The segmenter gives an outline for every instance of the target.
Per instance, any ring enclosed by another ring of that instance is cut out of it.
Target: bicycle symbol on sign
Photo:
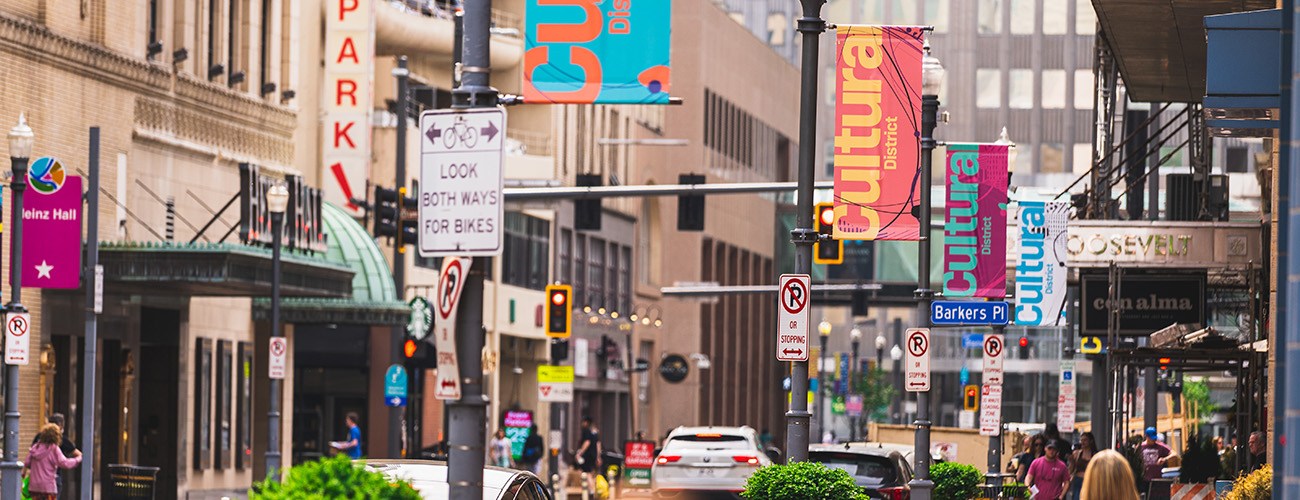
[[[464,116],[457,116],[453,126],[442,134],[444,146],[449,149],[454,148],[458,142],[462,144],[467,148],[471,148],[475,147],[479,136],[479,133],[477,129],[467,124]]]

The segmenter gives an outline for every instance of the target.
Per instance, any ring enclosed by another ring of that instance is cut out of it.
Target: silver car
[[[419,460],[393,460],[372,459],[365,461],[365,468],[380,472],[392,479],[408,481],[426,500],[443,500],[451,497],[447,480],[448,469],[446,462]],[[489,466],[484,468],[483,486],[483,500],[553,500],[552,495],[542,482],[530,472]]]
[[[744,489],[747,478],[759,468],[773,463],[759,447],[757,434],[751,427],[679,427],[670,433],[652,469],[652,489],[656,498],[695,498],[703,496],[723,496],[735,498]]]

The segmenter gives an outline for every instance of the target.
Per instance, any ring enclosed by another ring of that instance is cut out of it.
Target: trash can
[[[107,467],[107,478],[104,482],[104,495],[107,500],[128,499],[154,499],[156,477],[160,469],[156,467],[148,467],[123,464],[112,464]]]

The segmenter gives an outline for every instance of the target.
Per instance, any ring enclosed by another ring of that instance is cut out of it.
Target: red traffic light
[[[966,392],[967,397],[976,397],[978,396],[978,392],[976,389],[972,388],[968,388]]]
[[[403,348],[403,350],[406,358],[411,358],[415,355],[418,348],[416,341],[411,339],[406,339]]]
[[[835,217],[833,205],[821,205],[819,208],[819,221],[822,227],[832,227],[834,223]]]
[[[1028,346],[1029,343],[1027,337],[1023,336],[1019,338],[1019,346],[1023,348]]]
[[[557,291],[551,295],[551,301],[554,305],[559,306],[563,306],[567,299],[567,293]]]
[[[1160,366],[1160,370],[1164,370],[1168,369],[1168,366],[1172,359],[1167,357],[1163,357],[1158,359]]]

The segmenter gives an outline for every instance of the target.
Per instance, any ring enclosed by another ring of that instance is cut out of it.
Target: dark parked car
[[[908,482],[912,479],[912,469],[904,455],[895,449],[866,444],[844,444],[842,445],[812,445],[809,450],[809,460],[821,463],[832,469],[840,469],[846,471],[871,499],[904,500],[909,498]]]

